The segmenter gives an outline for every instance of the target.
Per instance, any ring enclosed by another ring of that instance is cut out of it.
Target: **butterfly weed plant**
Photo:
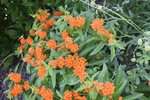
[[[149,92],[150,85],[149,64],[149,40],[148,36],[141,35],[143,36],[135,37],[127,34],[118,30],[120,20],[124,21],[133,27],[137,31],[142,34],[141,29],[131,20],[127,19],[118,13],[108,8],[101,5],[96,4],[94,0],[92,1],[85,1],[81,0],[77,2],[79,2],[87,7],[87,11],[78,12],[75,10],[72,12],[63,7],[59,7],[60,10],[55,12],[52,14],[48,12],[50,10],[44,10],[40,8],[36,13],[32,15],[34,22],[27,38],[21,38],[20,42],[21,46],[16,50],[15,55],[21,55],[23,61],[28,63],[26,67],[26,72],[32,76],[26,81],[21,78],[21,74],[16,72],[18,68],[17,66],[14,72],[9,73],[8,77],[3,81],[4,83],[8,80],[12,81],[9,85],[9,90],[5,91],[10,99],[13,97],[17,98],[18,94],[21,94],[24,100],[59,100],[118,100],[126,100],[143,99],[148,100],[148,95],[144,93],[147,91]],[[118,63],[118,60],[122,62],[125,60],[124,55],[126,52],[127,46],[133,42],[132,37],[136,42],[137,48],[134,50],[132,59],[129,59],[135,64],[134,68],[128,69],[125,64]],[[122,40],[123,36],[129,38],[129,41]],[[149,34],[149,32],[145,32],[144,34]]]

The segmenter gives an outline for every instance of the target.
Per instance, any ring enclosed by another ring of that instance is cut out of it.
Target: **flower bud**
[[[136,61],[136,58],[132,58],[131,61],[134,62]]]
[[[139,38],[138,41],[138,45],[141,45],[142,43],[142,39]]]
[[[148,51],[150,50],[150,46],[146,45],[148,46],[145,46],[145,50]]]

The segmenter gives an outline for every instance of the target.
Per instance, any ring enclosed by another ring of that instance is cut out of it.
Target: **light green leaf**
[[[128,96],[123,97],[123,100],[134,100],[139,98],[145,94],[141,93],[135,93],[137,94],[133,94]]]
[[[28,64],[26,68],[28,74],[30,74],[30,64]]]
[[[101,40],[100,44],[98,44],[96,48],[89,54],[92,55],[93,55],[97,53],[104,47],[105,43],[102,41]]]
[[[111,61],[114,59],[115,55],[115,49],[114,45],[111,45]]]
[[[103,68],[101,72],[99,73],[98,80],[99,84],[100,82],[104,82],[103,81],[104,76],[109,76],[105,74],[109,74],[106,72],[108,72],[106,64],[104,62],[103,67]],[[106,79],[106,78],[105,77],[105,79]],[[105,81],[106,83],[106,80]]]
[[[92,82],[96,76],[97,76],[99,72],[96,72],[96,73],[92,75],[91,80]]]
[[[61,93],[57,90],[56,91],[57,95],[61,98],[63,98],[63,94]]]

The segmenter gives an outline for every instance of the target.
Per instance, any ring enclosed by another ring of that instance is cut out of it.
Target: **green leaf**
[[[29,83],[31,84],[35,78],[36,77],[36,73],[35,73],[31,75],[29,79]]]
[[[138,86],[140,82],[140,78],[138,76],[136,79],[136,83]]]
[[[78,32],[81,40],[82,42],[84,40],[84,36],[82,30],[82,28],[81,28],[77,30],[77,34]]]
[[[5,83],[10,77],[9,76],[7,77],[3,80],[3,84],[5,85]]]
[[[120,65],[117,71],[117,73],[115,77],[114,84],[116,86],[121,82],[123,74],[122,67],[121,65]]]
[[[30,64],[28,64],[26,68],[28,74],[30,74]]]
[[[141,85],[143,86],[138,86],[135,91],[150,91],[150,86],[146,85]]]
[[[8,0],[1,0],[1,4],[5,4]]]
[[[10,63],[13,61],[13,57],[12,56],[8,58],[5,62],[3,68],[3,70],[9,67]]]
[[[86,54],[87,54],[91,51],[97,46],[95,45],[91,45],[93,46],[90,46],[81,51],[81,53],[79,53],[80,58],[81,57]]]
[[[56,85],[56,69],[53,69],[52,74],[52,83],[54,89]]]
[[[38,78],[37,81],[37,87],[40,88],[41,87],[41,83],[42,79],[43,76],[40,77],[42,78]]]
[[[18,68],[19,64],[18,62],[18,64],[15,68],[14,73],[17,73]]]
[[[29,100],[27,94],[25,92],[21,93],[21,94],[23,98],[23,100]]]
[[[63,94],[61,93],[57,90],[56,91],[57,95],[61,98],[63,98]]]
[[[118,95],[121,94],[122,90],[124,89],[127,83],[127,80],[126,79],[122,80],[122,82],[120,82],[120,84],[116,87],[115,92],[114,92],[113,97],[115,97],[115,100],[116,100]],[[121,84],[121,86],[120,85]],[[117,89],[118,88],[118,89]],[[117,90],[116,89],[117,89]]]
[[[125,50],[125,48],[117,43],[116,46],[121,49]]]
[[[115,49],[114,45],[111,45],[111,61],[114,59],[115,55]]]
[[[48,66],[46,62],[42,60],[42,64],[43,63],[45,67]]]
[[[101,72],[99,73],[98,80],[99,84],[100,82],[104,82],[103,81],[104,76],[109,76],[105,74],[107,73],[108,75],[107,71],[108,72],[106,64],[104,62],[103,67],[103,68]],[[106,83],[106,80],[105,81]]]
[[[97,61],[92,61],[87,64],[87,66],[100,65],[104,64],[102,63],[106,63],[110,60],[95,60]]]
[[[137,93],[127,96],[123,97],[123,100],[134,100],[139,98],[145,94],[142,93]]]
[[[84,84],[79,85],[81,86],[75,91],[81,91],[86,88],[88,87]]]
[[[97,76],[99,72],[96,72],[96,73],[92,75],[91,80],[92,82],[96,76]]]
[[[25,3],[20,3],[23,5],[28,7],[33,5],[33,3],[31,2],[27,2]]]
[[[96,48],[89,54],[92,55],[93,55],[97,53],[104,47],[105,43],[102,41],[101,40],[100,44],[98,44]]]
[[[137,51],[136,56],[142,56],[142,55],[139,51],[138,53]]]
[[[22,66],[21,64],[19,71],[19,73],[20,75],[24,66],[24,62],[22,62]]]
[[[55,50],[51,49],[52,55],[56,60],[59,56],[59,55]]]

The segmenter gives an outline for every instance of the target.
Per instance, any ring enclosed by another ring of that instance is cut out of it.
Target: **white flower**
[[[144,46],[145,44],[145,48],[147,46],[149,46],[149,42],[145,42]]]
[[[138,45],[141,45],[142,43],[142,39],[138,39]]]
[[[100,6],[99,4],[98,9],[100,9],[101,11],[102,7],[101,4]]]
[[[136,61],[136,58],[132,58],[131,61],[134,62]]]

